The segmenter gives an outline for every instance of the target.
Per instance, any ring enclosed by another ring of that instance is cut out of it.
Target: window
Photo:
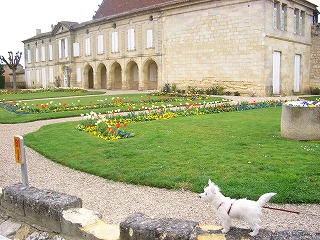
[[[31,51],[29,48],[27,51],[27,63],[31,63]]]
[[[281,10],[281,21],[280,28],[282,31],[286,31],[287,25],[287,5],[283,4],[282,3]]]
[[[77,82],[80,83],[82,81],[81,76],[81,69],[79,66],[77,69]]]
[[[118,32],[112,32],[112,52],[119,52],[118,37]]]
[[[299,33],[300,35],[304,35],[304,31],[305,17],[305,13],[304,11],[300,11],[299,22]]]
[[[86,38],[85,41],[85,52],[86,56],[90,56],[91,55],[91,51],[90,38]]]
[[[62,58],[67,58],[68,56],[68,39],[66,38],[64,39],[62,39],[58,41],[59,52],[59,56],[60,60]]]
[[[294,9],[294,33],[297,34],[304,35],[305,16],[305,12],[298,9]]]
[[[41,60],[44,62],[46,58],[45,55],[46,54],[45,50],[45,46],[42,46],[41,49]]]
[[[275,1],[274,2],[273,17],[273,25],[275,29],[277,29],[279,24],[279,11],[280,13],[279,4],[280,6],[279,2]]]
[[[98,49],[97,53],[99,54],[103,54],[104,52],[104,48],[103,35],[98,35],[98,47],[97,45]]]
[[[74,42],[76,43],[73,43],[73,56],[75,57],[79,57],[80,55],[80,44],[78,42]]]
[[[294,33],[297,34],[298,32],[299,18],[299,11],[298,9],[294,9]]]
[[[273,14],[273,25],[275,29],[280,29],[278,30],[286,31],[287,29],[287,5],[279,2],[278,1],[274,1]]]
[[[52,83],[54,82],[54,74],[53,67],[49,67],[49,82]]]
[[[39,62],[39,49],[37,48],[35,48],[35,62]]]
[[[135,42],[134,29],[129,29],[128,32],[128,50],[135,50]]]
[[[49,51],[49,61],[52,61],[53,59],[53,50],[52,45],[51,43],[48,47]]]
[[[153,30],[147,30],[147,48],[153,48]]]

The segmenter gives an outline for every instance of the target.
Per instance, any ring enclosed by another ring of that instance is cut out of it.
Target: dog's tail
[[[258,206],[263,207],[271,198],[272,197],[277,194],[275,193],[267,193],[265,194],[264,194],[259,198],[257,202]]]

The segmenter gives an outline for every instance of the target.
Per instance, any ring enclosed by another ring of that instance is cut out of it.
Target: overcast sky
[[[51,31],[51,24],[55,25],[60,21],[70,21],[79,22],[79,23],[91,20],[93,16],[98,9],[98,5],[102,3],[102,0],[90,0],[86,1],[80,0],[56,0],[52,1],[42,0],[22,0],[8,1],[0,0],[1,33],[0,36],[0,55],[3,55],[7,60],[8,56],[8,51],[16,52],[19,51],[24,53],[24,46],[22,41],[32,37],[36,35],[36,29],[41,29],[42,33]],[[22,63],[24,66],[24,61]]]
[[[32,37],[36,35],[36,29],[41,29],[42,33],[51,31],[51,24],[56,24],[60,21],[72,21],[81,23],[92,19],[93,16],[98,9],[98,5],[102,3],[102,0],[90,0],[86,1],[80,0],[56,0],[52,1],[40,0],[23,0],[7,1],[1,0],[0,5],[1,28],[0,43],[0,55],[4,55],[6,59],[8,56],[8,51],[16,52],[19,51],[24,52],[24,47],[22,41]],[[311,2],[319,6],[320,4],[320,0],[308,0]],[[22,63],[24,66],[24,61]]]

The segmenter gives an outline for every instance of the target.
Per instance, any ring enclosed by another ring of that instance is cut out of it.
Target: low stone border
[[[248,229],[231,228],[228,234],[221,234],[222,227],[218,226],[201,226],[196,222],[170,218],[156,219],[151,218],[141,213],[137,213],[128,217],[125,221],[120,224],[120,240],[155,240],[153,239],[162,240],[211,240],[215,239],[220,240],[224,239],[228,240],[251,239],[276,240],[306,240],[304,239],[313,240],[319,240],[320,236],[315,233],[311,233],[306,231],[284,231],[274,232],[262,229],[256,237],[252,237],[248,234],[252,231]]]
[[[49,229],[55,232],[62,232],[62,228],[61,224],[62,218],[62,211],[71,208],[80,208],[82,205],[82,200],[77,197],[64,194],[50,190],[41,190],[34,187],[25,187],[20,183],[3,188],[3,193],[0,199],[0,206],[8,215],[26,222],[39,225]]]
[[[239,239],[290,240],[298,240],[302,239],[315,240],[320,240],[319,234],[305,231],[282,231],[274,232],[262,229],[256,237],[249,236],[250,229],[246,229],[232,228],[228,234],[221,234],[221,226],[200,226],[198,222],[170,218],[156,219],[150,217],[142,213],[134,213],[119,225],[110,225],[102,221],[99,213],[86,209],[81,208],[83,202],[80,198],[48,190],[42,190],[32,187],[25,187],[21,184],[16,184],[0,190],[0,213],[2,211],[9,216],[26,222],[44,227],[54,232],[63,234],[77,239],[98,240],[204,240],[221,239],[234,240]],[[0,231],[0,239],[2,238]]]

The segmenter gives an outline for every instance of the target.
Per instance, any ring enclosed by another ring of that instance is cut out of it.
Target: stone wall
[[[315,88],[320,88],[320,23],[312,27],[312,41],[311,56],[311,60],[310,79],[310,87]]]
[[[264,17],[260,12],[264,12],[263,5],[257,1],[232,1],[212,1],[200,6],[193,6],[189,11],[182,9],[169,12],[164,17],[164,36],[166,48],[164,59],[164,82],[174,82],[183,89],[186,89],[191,83],[193,87],[201,87],[204,82],[208,83],[207,87],[211,87],[217,85],[224,87],[226,91],[241,90],[245,94],[264,91],[261,87],[263,78],[261,77],[264,67],[264,49],[261,45],[261,30],[264,25]]]

